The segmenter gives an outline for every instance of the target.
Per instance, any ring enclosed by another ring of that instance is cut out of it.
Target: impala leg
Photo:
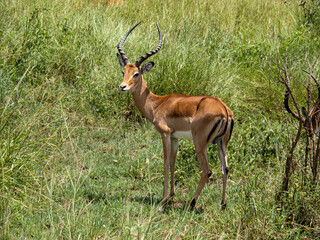
[[[226,194],[227,180],[229,168],[228,167],[226,152],[227,147],[227,143],[224,143],[222,138],[218,143],[218,150],[219,158],[221,162],[222,168],[222,184],[223,190],[222,195],[222,199],[221,203],[222,209],[225,209],[226,207]]]
[[[195,143],[196,153],[199,163],[201,170],[201,175],[199,183],[194,196],[190,204],[190,208],[191,210],[193,209],[200,194],[204,186],[208,181],[210,174],[211,176],[211,171],[210,171],[208,162],[207,157],[207,153],[206,144],[201,144],[203,145],[199,146]]]
[[[171,181],[170,180],[171,185],[169,197],[170,199],[174,196],[175,192],[175,179],[174,181],[175,167],[176,159],[178,147],[178,139],[174,138],[171,138],[171,144],[170,161],[170,165]]]
[[[169,168],[170,164],[171,146],[171,139],[169,135],[165,134],[163,134],[162,137],[163,148],[164,154],[164,177],[163,192],[163,196],[162,198],[161,205],[165,205],[167,202],[168,190],[168,186]]]

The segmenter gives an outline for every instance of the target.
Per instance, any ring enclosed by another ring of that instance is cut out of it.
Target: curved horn
[[[142,23],[140,22],[138,23],[127,32],[127,33],[122,39],[117,46],[119,52],[123,60],[125,65],[129,64],[129,61],[126,55],[125,54],[124,49],[123,51],[122,47],[126,39],[131,32],[140,24]]]
[[[159,27],[158,23],[156,21],[157,29],[158,27],[159,39],[159,43],[157,47],[153,50],[140,57],[140,59],[135,62],[135,65],[138,67],[148,58],[150,57],[159,51],[162,45],[162,34]]]
[[[315,78],[315,76],[307,71],[305,70],[301,70],[303,71],[311,76],[313,80],[314,80],[318,90],[318,101],[320,98],[320,84],[317,78]]]
[[[299,115],[295,113],[290,109],[289,104],[289,94],[290,96],[289,90],[291,86],[290,87],[290,83],[289,76],[288,78],[286,71],[285,74],[285,81],[287,82],[287,86],[286,84],[287,89],[285,94],[284,101],[285,109],[295,118],[299,120],[300,120]]]

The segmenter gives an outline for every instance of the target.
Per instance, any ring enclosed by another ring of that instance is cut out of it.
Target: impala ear
[[[154,64],[154,62],[147,62],[142,66],[141,70],[141,74],[147,73],[148,72],[153,68]]]
[[[125,66],[124,62],[120,54],[118,53],[117,52],[117,56],[120,66],[123,67]]]

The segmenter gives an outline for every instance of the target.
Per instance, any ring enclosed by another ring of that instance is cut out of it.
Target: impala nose
[[[128,85],[120,85],[119,87],[121,91],[125,91],[127,86]]]

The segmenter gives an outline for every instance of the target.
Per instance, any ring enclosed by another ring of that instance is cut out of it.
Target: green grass
[[[319,40],[315,29],[311,27],[297,1],[205,1],[123,1],[108,4],[103,0],[60,1],[25,1],[13,0],[0,2],[0,190],[0,231],[2,239],[258,239],[284,239],[319,238],[320,226],[319,186],[312,192],[299,186],[300,173],[294,175],[288,201],[289,208],[282,209],[275,201],[275,195],[280,189],[286,154],[294,130],[283,111],[284,86],[276,84],[278,77],[274,62],[283,62],[287,48],[290,70],[300,75],[300,69],[308,69],[308,61],[312,63],[319,48]],[[236,123],[233,136],[228,149],[228,159],[230,170],[226,210],[221,212],[221,169],[215,145],[209,147],[210,166],[214,175],[201,194],[195,211],[190,212],[187,208],[199,180],[200,172],[191,141],[180,141],[176,173],[176,194],[173,204],[162,213],[158,211],[162,193],[163,171],[162,147],[160,137],[151,124],[143,118],[134,106],[130,94],[123,94],[118,91],[122,76],[116,55],[116,46],[128,29],[143,19],[143,24],[132,33],[123,47],[132,62],[155,46],[158,40],[155,21],[159,23],[164,36],[164,45],[160,52],[152,58],[156,66],[145,78],[151,91],[161,95],[170,93],[205,94],[219,97],[234,111]],[[296,159],[298,166],[303,156],[303,146],[300,145]]]

